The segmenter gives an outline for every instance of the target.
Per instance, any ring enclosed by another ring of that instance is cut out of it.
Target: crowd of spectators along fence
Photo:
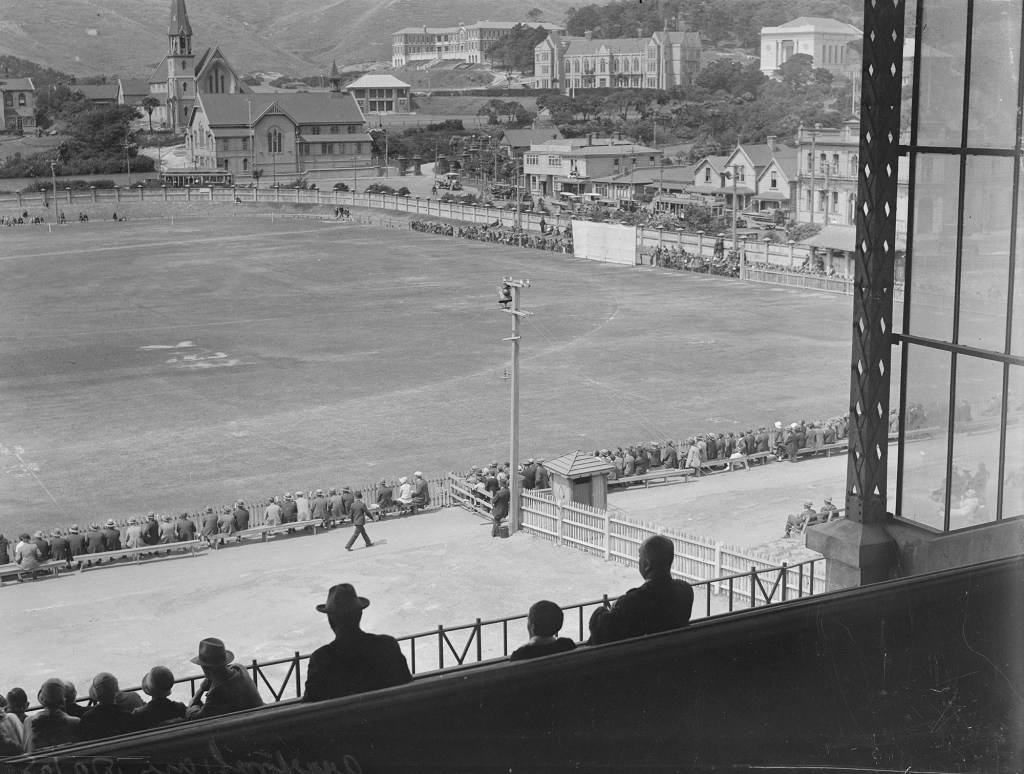
[[[197,539],[213,544],[243,529],[267,526],[267,507],[275,500],[280,503],[287,499],[298,502],[297,528],[313,520],[313,512],[308,503],[317,497],[317,492],[328,493],[361,492],[366,503],[379,504],[384,490],[398,504],[402,483],[401,479],[393,484],[381,481],[363,486],[343,486],[321,490],[297,491],[263,498],[238,499],[232,505],[208,506],[181,511],[175,516],[153,512],[135,517],[109,518],[100,522],[57,526],[32,533],[21,533],[17,542],[0,533],[0,566],[16,562],[15,551],[26,536],[36,547],[37,553],[30,557],[24,572],[29,573],[40,563],[54,560],[67,561],[87,559],[90,554],[149,546],[157,548],[191,540],[190,533]],[[75,553],[67,541],[69,534],[84,534],[94,527],[96,531],[112,530],[118,534],[97,543],[95,550]],[[451,503],[446,478],[425,478],[429,504],[438,507],[446,507]],[[130,545],[127,541],[129,529],[136,525],[143,527],[140,546]],[[216,530],[204,526],[208,514],[219,516]],[[182,530],[171,528],[181,519],[193,525]],[[56,539],[59,548],[56,553],[52,548]],[[347,519],[347,510],[340,515]],[[404,507],[396,504],[395,511]]]
[[[648,251],[650,258],[651,265],[664,268],[734,277],[739,277],[739,259],[738,254],[732,251],[707,257],[699,254],[691,253],[679,247],[659,247]]]
[[[412,230],[417,231],[512,246],[524,247],[555,252],[573,253],[573,245],[571,228],[567,226],[564,230],[554,229],[539,235],[517,228],[500,228],[500,221],[481,226],[454,226],[448,223],[412,220],[409,225]]]

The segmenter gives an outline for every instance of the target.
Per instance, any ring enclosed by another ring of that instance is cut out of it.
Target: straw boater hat
[[[71,534],[77,534],[80,532],[80,528],[78,524],[73,524],[70,528],[70,530],[69,530]]]
[[[399,481],[400,484],[404,484],[408,482],[408,478],[404,476],[400,478]]]
[[[315,491],[315,495],[318,496],[323,496],[323,490],[321,489],[316,489]]]
[[[811,508],[812,506],[812,502],[810,501],[805,501],[802,505],[806,508]]]
[[[234,658],[234,654],[225,648],[223,641],[217,638],[204,638],[199,645],[198,655],[190,660],[191,662],[201,666],[225,666],[231,663]]]
[[[112,528],[116,527],[116,523],[115,522],[112,518],[110,518],[105,522],[105,526],[108,528]]]
[[[418,478],[422,478],[423,477],[423,473],[420,471],[415,471],[414,474],[414,476]]]
[[[174,675],[167,667],[161,666],[155,666],[142,678],[142,688],[145,693],[155,698],[164,698],[170,695],[174,684]]]
[[[826,504],[832,504],[832,497],[826,497],[823,502]]]
[[[326,603],[317,605],[315,610],[325,614],[353,612],[367,608],[370,603],[368,599],[358,596],[352,584],[344,583],[333,586],[329,590]]]

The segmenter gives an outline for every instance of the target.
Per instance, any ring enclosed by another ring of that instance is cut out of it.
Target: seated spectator
[[[343,499],[336,487],[331,487],[328,492],[328,502],[329,522],[332,526],[341,520],[342,516]],[[384,483],[382,479],[381,486]],[[388,492],[390,496],[390,490]]]
[[[151,697],[151,701],[138,709],[134,710],[133,714],[141,729],[153,728],[166,722],[185,719],[187,709],[183,703],[169,700],[169,697],[174,685],[174,675],[169,669],[163,666],[155,666],[144,677],[142,681],[142,690]]]
[[[556,637],[563,623],[564,615],[560,607],[552,601],[542,600],[531,605],[528,613],[527,626],[530,639],[528,643],[515,650],[510,657],[510,661],[524,660],[576,650],[576,645],[571,639]]]
[[[313,496],[310,501],[311,516],[313,520],[320,520],[326,524],[329,516],[329,502],[322,489],[316,489]]]
[[[140,548],[145,546],[144,530],[138,519],[133,517],[129,519],[128,527],[125,534],[124,543],[124,548]]]
[[[342,502],[341,511],[343,516],[347,517],[351,515],[351,509],[355,499],[352,489],[348,486],[342,486],[341,498]]]
[[[205,677],[186,710],[187,720],[197,720],[262,706],[264,703],[255,684],[244,667],[233,662],[234,656],[219,638],[206,638],[200,642],[197,656],[190,660],[201,667]],[[204,704],[203,695],[207,698]]]
[[[832,519],[838,517],[838,508],[833,504],[831,496],[824,499],[823,504],[818,513],[817,521],[824,523],[828,522]]]
[[[250,525],[250,512],[245,506],[243,500],[238,500],[235,504],[232,513],[234,520],[236,530],[240,531],[248,529]]]
[[[655,535],[644,541],[639,550],[639,572],[646,582],[640,587],[630,590],[616,601],[613,607],[599,607],[590,618],[590,637],[588,644],[601,644],[674,629],[687,625],[690,619],[694,596],[692,588],[685,581],[672,578],[671,569],[674,556],[673,542],[663,535]]]
[[[168,544],[177,542],[176,528],[174,520],[168,515],[161,516],[158,535],[158,542],[161,544]]]
[[[187,513],[182,512],[175,523],[175,534],[178,542],[184,542],[194,540],[196,535],[196,525],[194,521],[190,519]]]
[[[378,485],[376,504],[379,514],[383,515],[383,512],[395,507],[392,488],[387,485],[385,480],[381,479]]]
[[[87,546],[85,536],[81,531],[79,525],[73,524],[70,529],[66,538],[67,539],[69,558],[72,559],[83,556],[87,551]]]
[[[211,506],[206,506],[202,515],[199,527],[200,536],[210,542],[212,542],[219,532],[218,521],[218,517]]]
[[[312,518],[311,513],[310,499],[306,496],[305,492],[297,491],[295,495],[295,502],[297,513],[297,521],[308,521]]]
[[[25,753],[32,753],[44,748],[77,742],[80,737],[80,725],[82,721],[78,718],[70,716],[63,711],[65,699],[64,682],[57,678],[49,678],[42,684],[37,697],[42,710],[29,719],[25,726]]]
[[[82,740],[95,740],[133,732],[138,728],[131,712],[117,705],[119,690],[118,680],[113,674],[102,672],[95,676],[90,687],[89,696],[96,704],[87,710],[81,719],[80,731]]]
[[[27,712],[29,705],[27,694],[21,687],[16,687],[9,690],[6,696],[7,712],[11,714],[17,718],[23,726],[27,719]]]
[[[278,498],[273,496],[265,511],[265,517],[264,524],[270,526],[275,526],[282,523],[282,509],[278,502]]]
[[[346,583],[333,586],[329,591],[326,603],[315,606],[317,611],[325,614],[335,637],[332,642],[319,648],[311,655],[308,666],[303,701],[310,702],[331,699],[403,684],[412,680],[406,660],[396,640],[390,636],[369,634],[360,629],[362,611],[370,604],[368,599],[357,596],[354,586]]]
[[[27,533],[23,533],[20,537],[20,541],[15,549],[15,561],[20,567],[20,572],[29,574],[34,577],[37,569],[42,560],[37,545]]]
[[[399,491],[398,502],[405,506],[411,506],[413,499],[413,488],[407,477],[404,476],[399,479]]]
[[[87,550],[89,554],[103,553],[106,549],[104,535],[100,527],[97,523],[92,523],[85,535]]]
[[[159,543],[160,533],[160,524],[158,516],[155,512],[149,512],[144,519],[140,519],[143,535],[143,541],[145,545],[155,545]]]
[[[87,708],[77,703],[77,689],[74,683],[67,681],[64,684],[65,699],[64,702],[64,712],[73,717],[82,718],[87,710]]]
[[[61,530],[56,528],[51,531],[50,546],[50,558],[56,560],[70,563],[72,557],[69,548],[68,540],[64,536]]]
[[[7,699],[0,694],[0,758],[18,755],[24,752],[24,731],[22,723],[16,715],[8,711]]]
[[[0,532],[0,564],[6,564],[12,561],[9,547],[11,542]]]
[[[108,519],[105,524],[103,531],[105,550],[110,551],[117,551],[122,548],[121,539],[121,533],[117,528],[114,519]]]
[[[224,506],[217,519],[217,527],[219,535],[233,535],[236,530],[235,520],[231,508]]]
[[[119,691],[114,702],[120,707],[132,713],[136,710],[144,706],[145,702],[137,691]]]
[[[38,550],[40,561],[47,561],[50,557],[50,546],[48,540],[43,535],[42,531],[36,531],[32,539]]]
[[[290,492],[284,495],[284,501],[281,505],[281,524],[295,523],[298,519],[298,508]]]
[[[790,514],[787,519],[784,537],[789,538],[793,530],[799,530],[806,520],[807,524],[812,524],[817,522],[817,512],[813,509],[813,505],[811,501],[805,501],[803,504],[804,510],[797,514]]]

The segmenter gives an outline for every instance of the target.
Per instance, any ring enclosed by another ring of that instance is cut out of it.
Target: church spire
[[[180,36],[192,36],[192,29],[188,17],[185,0],[172,0],[171,5],[171,13],[168,31],[168,35],[173,37]]]
[[[341,81],[342,79],[335,60],[332,64],[332,66],[329,77],[332,92],[341,92]]]

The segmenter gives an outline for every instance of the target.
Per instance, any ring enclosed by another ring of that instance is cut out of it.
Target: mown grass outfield
[[[395,477],[420,469],[431,475],[508,456],[508,382],[510,317],[497,311],[496,286],[502,275],[531,278],[523,306],[535,314],[522,325],[522,450],[525,456],[551,457],[568,451],[842,413],[848,403],[851,299],[686,273],[595,264],[567,256],[360,225],[291,218],[194,218],[76,224],[61,228],[23,227],[2,229],[0,311],[0,528],[2,532],[156,511],[168,512],[293,490]]]

